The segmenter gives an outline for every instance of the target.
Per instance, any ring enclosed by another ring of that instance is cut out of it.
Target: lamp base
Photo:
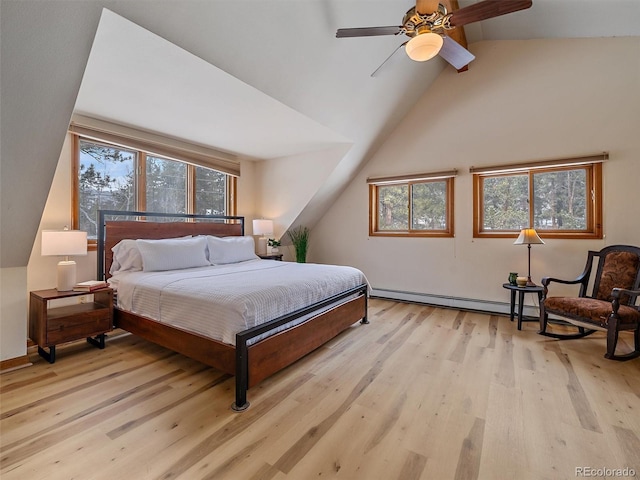
[[[266,255],[267,253],[267,246],[268,238],[266,237],[261,237],[258,239],[257,250],[257,254],[260,255]]]
[[[72,260],[67,260],[63,261],[60,261],[57,266],[57,284],[56,289],[59,291],[71,291],[76,283],[76,262]]]
[[[530,276],[528,276],[526,286],[529,287],[533,287],[537,286],[537,284],[533,282]]]

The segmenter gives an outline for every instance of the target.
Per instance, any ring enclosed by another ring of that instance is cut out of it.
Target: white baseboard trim
[[[510,304],[507,302],[500,302],[477,299],[429,294],[376,288],[370,289],[370,297],[402,301],[468,310],[474,310],[484,312],[506,315],[510,315]],[[535,317],[539,317],[539,310],[537,306],[525,305],[522,312],[526,316]],[[516,306],[516,317],[517,315],[517,304]]]

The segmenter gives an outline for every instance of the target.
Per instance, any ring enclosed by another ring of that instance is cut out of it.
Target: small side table
[[[273,260],[282,261],[283,255],[284,254],[279,253],[277,254],[258,254],[258,258],[259,257],[262,259]]]
[[[525,320],[523,319],[524,293],[537,293],[539,304],[542,300],[542,295],[545,287],[540,286],[526,286],[522,287],[508,283],[504,283],[503,288],[510,290],[510,321],[514,321],[515,311],[515,302],[516,292],[518,292],[518,320],[517,329],[521,330],[522,321],[538,321],[537,319]]]
[[[53,289],[34,291],[30,291],[29,314],[29,336],[38,346],[38,354],[50,363],[54,363],[56,359],[56,345],[84,338],[91,344],[101,349],[105,348],[105,333],[112,330],[113,318],[113,299],[114,291],[109,287],[91,292],[59,291]],[[87,296],[93,295],[94,300],[90,302],[73,304],[49,309],[49,301],[63,298]],[[49,346],[49,352],[43,349]]]

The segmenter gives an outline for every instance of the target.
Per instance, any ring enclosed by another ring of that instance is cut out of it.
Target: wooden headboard
[[[99,212],[98,245],[98,267],[97,271],[98,279],[106,279],[110,277],[109,271],[113,260],[112,248],[120,241],[126,239],[155,239],[172,238],[190,235],[237,236],[244,236],[244,217],[238,216],[151,213],[147,212],[114,211],[103,210]],[[165,220],[161,222],[152,220],[159,217]],[[129,219],[123,220],[118,219],[124,217]]]

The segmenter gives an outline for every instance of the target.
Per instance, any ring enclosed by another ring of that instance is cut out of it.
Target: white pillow
[[[112,263],[109,272],[112,275],[122,272],[131,271],[143,271],[143,265],[142,258],[135,239],[124,239],[119,242],[112,248],[113,256]],[[169,239],[172,240],[179,240],[192,238],[191,234],[186,236]],[[149,240],[152,241],[161,241],[167,239],[161,239],[159,240]]]
[[[173,270],[205,266],[211,265],[206,257],[207,241],[204,236],[181,239],[173,239],[151,240],[138,239],[136,242],[142,258],[143,268],[144,271],[158,271]]]
[[[255,253],[255,244],[252,236],[234,236],[224,237],[206,236],[207,240],[209,253],[209,260],[211,264],[216,265],[235,263],[259,258]]]
[[[111,266],[109,272],[112,275],[122,272],[129,271],[141,271],[143,267],[142,259],[135,240],[129,239],[125,239],[116,244],[112,249],[113,255],[112,265]]]

